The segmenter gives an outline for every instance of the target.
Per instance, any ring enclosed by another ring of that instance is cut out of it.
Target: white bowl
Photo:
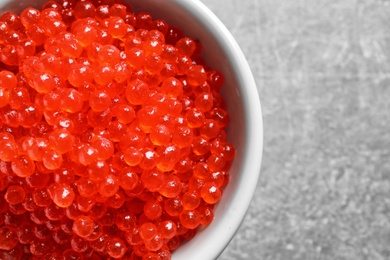
[[[227,105],[227,109],[230,115],[231,122],[227,130],[229,140],[238,150],[230,171],[231,181],[224,191],[222,199],[215,208],[215,219],[208,227],[197,234],[193,239],[179,247],[172,255],[172,260],[209,260],[216,259],[226,247],[235,234],[246,214],[256,187],[260,172],[263,144],[263,134],[262,115],[259,97],[255,82],[249,66],[240,48],[230,33],[218,18],[206,7],[200,1],[188,0],[124,0],[132,5],[135,11],[149,11],[156,18],[163,18],[170,24],[180,27],[186,35],[200,40],[203,46],[203,56],[207,64],[223,73],[225,77],[225,83],[221,91]],[[47,0],[0,0],[0,11],[11,10],[17,12],[28,6],[41,7]]]

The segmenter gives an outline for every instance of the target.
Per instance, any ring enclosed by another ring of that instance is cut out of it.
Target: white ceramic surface
[[[123,0],[132,4],[136,11],[150,11],[154,18],[163,18],[171,24],[179,27],[189,36],[199,39],[203,46],[203,57],[210,66],[222,72],[225,77],[225,84],[222,89],[222,94],[227,104],[227,108],[231,119],[231,123],[228,129],[228,139],[236,146],[237,154],[230,171],[231,180],[215,210],[215,219],[208,227],[200,232],[190,241],[180,247],[173,253],[172,260],[209,260],[216,259],[229,243],[243,220],[249,206],[259,177],[263,145],[263,129],[260,102],[255,82],[247,62],[238,45],[227,29],[211,11],[200,2],[196,0]],[[0,0],[0,11],[12,10],[17,12],[28,6],[40,7],[46,0]]]

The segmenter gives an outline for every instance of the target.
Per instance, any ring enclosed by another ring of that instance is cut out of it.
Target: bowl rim
[[[245,120],[247,124],[244,143],[246,148],[243,157],[242,167],[240,168],[245,178],[239,178],[236,189],[241,189],[246,191],[232,197],[228,204],[222,208],[217,206],[215,211],[216,215],[222,211],[232,217],[231,219],[223,218],[222,221],[214,221],[209,225],[213,226],[212,231],[207,227],[199,233],[188,243],[181,245],[172,255],[172,260],[180,260],[217,259],[219,255],[223,252],[230,242],[243,222],[248,211],[256,189],[260,174],[263,149],[263,123],[260,99],[258,89],[250,67],[241,49],[233,36],[223,23],[219,19],[207,6],[200,1],[186,0],[164,0],[178,5],[183,9],[192,14],[197,21],[210,31],[221,48],[234,69],[239,82],[246,86],[245,91],[241,91],[239,94],[243,100]],[[195,248],[200,242],[209,246]],[[186,254],[186,249],[191,248],[196,250],[191,250],[191,255]],[[219,204],[223,201],[224,197],[223,195]],[[223,233],[222,237],[219,233]],[[195,243],[194,239],[198,239]]]

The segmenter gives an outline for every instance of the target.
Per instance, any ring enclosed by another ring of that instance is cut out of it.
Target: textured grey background
[[[380,260],[390,259],[390,165],[389,160],[390,130],[390,1],[382,0],[202,0],[222,21],[237,40],[247,58],[256,79],[262,104],[264,124],[264,153],[261,176],[249,212],[239,231],[219,260],[244,259],[297,260]]]

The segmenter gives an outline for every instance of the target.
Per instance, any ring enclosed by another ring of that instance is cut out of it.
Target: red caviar
[[[59,0],[46,2],[40,10],[30,7],[20,13],[6,12],[0,16],[0,255],[11,259],[170,259],[171,253],[184,241],[194,237],[199,226],[207,226],[212,222],[214,205],[219,201],[229,180],[228,168],[235,155],[235,147],[226,141],[225,127],[229,124],[229,116],[218,92],[223,86],[223,75],[204,64],[201,56],[201,44],[195,39],[185,37],[182,31],[161,19],[155,19],[147,12],[134,13],[130,6],[119,1],[81,1]]]

